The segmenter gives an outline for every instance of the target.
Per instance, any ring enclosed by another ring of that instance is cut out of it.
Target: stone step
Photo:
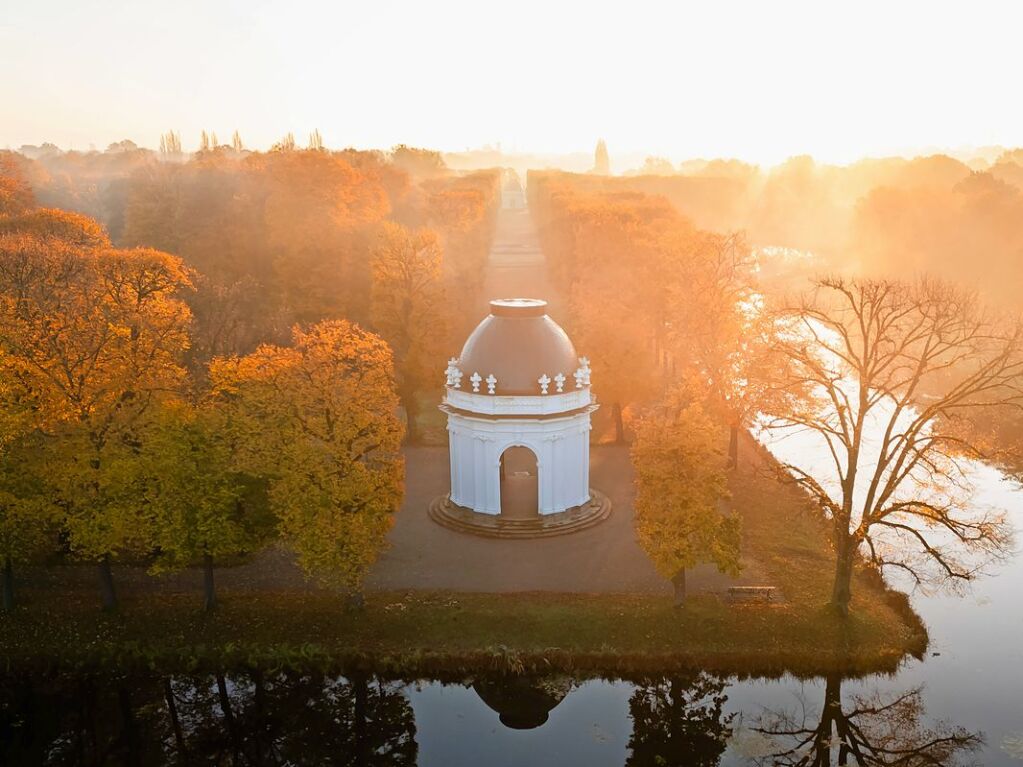
[[[428,511],[430,517],[439,524],[455,531],[479,536],[497,538],[541,538],[567,534],[593,527],[609,517],[611,512],[611,503],[608,497],[599,491],[591,490],[591,503],[569,511],[528,520],[505,520],[458,507],[451,503],[447,496],[436,498],[430,505]]]

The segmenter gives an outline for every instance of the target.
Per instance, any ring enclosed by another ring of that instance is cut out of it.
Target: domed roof
[[[476,372],[483,378],[493,375],[497,380],[495,394],[500,395],[540,395],[539,378],[545,374],[552,379],[560,372],[569,382],[580,365],[575,348],[565,331],[546,314],[547,302],[535,299],[513,298],[490,301],[491,314],[479,324],[466,341],[457,365],[467,379]]]

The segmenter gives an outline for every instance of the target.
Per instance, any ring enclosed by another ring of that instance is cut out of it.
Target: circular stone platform
[[[544,515],[531,519],[507,519],[500,516],[480,513],[452,503],[448,496],[437,497],[429,505],[429,515],[432,520],[443,526],[456,531],[480,536],[507,539],[519,538],[524,539],[550,537],[567,534],[595,526],[610,516],[612,507],[610,499],[602,493],[591,488],[589,502],[562,512]]]

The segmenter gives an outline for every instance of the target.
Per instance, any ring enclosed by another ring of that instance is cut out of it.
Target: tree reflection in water
[[[708,767],[718,764],[731,734],[735,714],[721,715],[726,698],[724,681],[701,672],[682,677],[645,681],[638,684],[628,703],[634,728],[629,741],[630,753],[626,763],[628,767],[683,765],[694,767]]]
[[[240,766],[323,764],[363,767],[415,765],[417,758],[414,715],[401,683],[388,683],[365,677],[347,679],[304,674],[259,674],[204,677],[132,678],[131,682],[87,679],[71,684],[65,680],[0,687],[0,764],[109,765],[210,764]]]
[[[963,764],[962,760],[977,751],[984,743],[981,736],[945,722],[929,727],[922,722],[924,711],[920,687],[897,695],[883,695],[877,692],[864,696],[852,696],[847,706],[843,706],[841,692],[842,678],[833,674],[826,678],[824,703],[819,716],[810,716],[804,700],[800,712],[767,712],[761,716],[753,730],[768,739],[770,746],[765,753],[754,760],[757,765],[813,767],[829,767],[833,765],[857,765],[867,767],[914,767],[928,765],[947,767]]]
[[[348,767],[401,767],[417,763],[416,725],[406,683],[355,675],[345,678],[313,673],[254,671],[250,673],[161,677],[132,675],[114,679],[82,676],[0,679],[0,765],[220,765],[226,767],[257,767],[281,765],[344,765]],[[843,707],[841,677],[827,677],[821,712],[803,703],[800,710],[762,713],[751,728],[740,728],[735,714],[725,713],[727,681],[699,671],[667,678],[642,679],[635,683],[628,705],[633,725],[624,756],[627,767],[713,766],[726,757],[754,765],[899,767],[958,764],[982,746],[981,736],[947,724],[927,724],[919,688],[896,696],[851,696]],[[579,684],[567,676],[513,677],[477,678],[471,682],[483,702],[498,712],[506,726],[517,729],[553,726],[547,717]],[[580,733],[562,729],[552,734],[569,749]],[[458,731],[459,738],[484,745],[487,732]]]

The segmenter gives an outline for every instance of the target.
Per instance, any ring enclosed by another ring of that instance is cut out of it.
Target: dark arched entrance
[[[522,446],[513,446],[506,449],[500,459],[501,516],[510,519],[534,519],[538,517],[538,468],[536,455],[529,448]]]

